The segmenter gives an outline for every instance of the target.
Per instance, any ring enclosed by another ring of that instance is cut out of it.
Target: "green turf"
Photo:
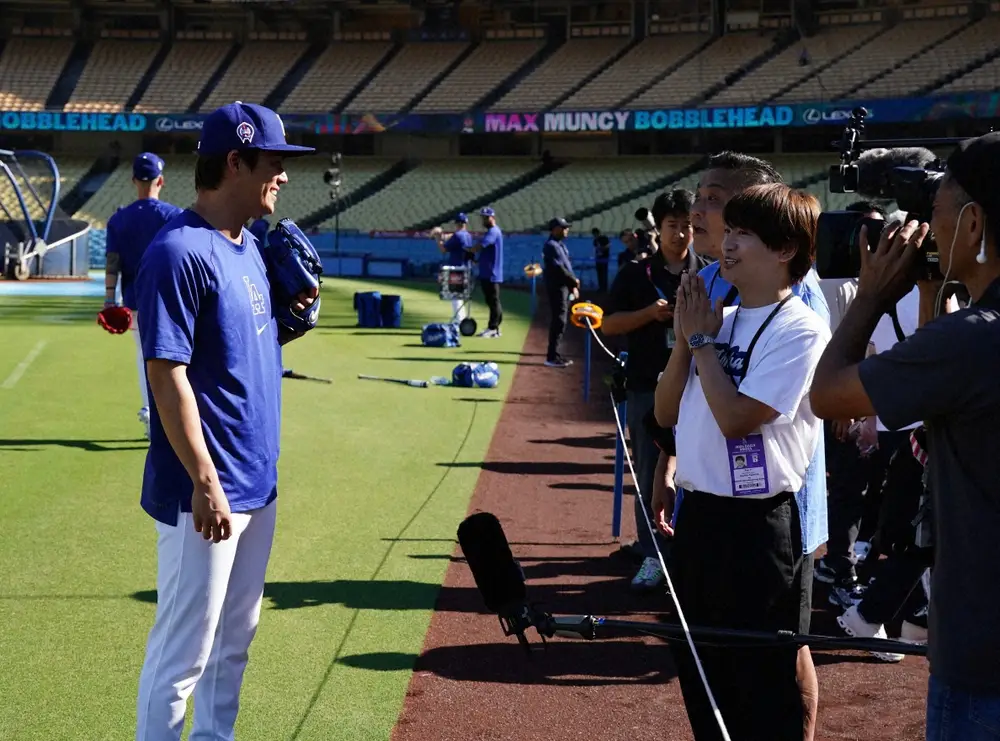
[[[482,462],[502,406],[497,402],[507,393],[527,328],[528,296],[505,291],[504,335],[500,340],[465,339],[462,349],[434,349],[419,347],[419,326],[449,317],[451,305],[438,299],[434,286],[390,284],[380,289],[404,296],[404,330],[356,330],[351,296],[373,285],[346,281],[327,281],[321,328],[285,349],[285,368],[335,379],[332,385],[285,379],[278,524],[261,621],[244,684],[237,738],[247,741],[388,739],[401,706],[413,664],[406,659],[419,653],[458,524],[465,513],[480,469],[448,464]],[[132,337],[107,335],[95,324],[95,299],[0,297],[0,386],[39,343],[46,343],[13,388],[0,388],[0,738],[6,741],[97,741],[132,738],[137,679],[155,607],[155,530],[137,503],[146,446],[136,414],[139,404]],[[409,387],[357,380],[358,373],[419,378],[448,374],[459,360],[489,360],[501,364],[501,388],[494,390]],[[402,656],[395,666],[359,668],[350,657],[373,653]],[[484,325],[485,311],[480,299],[473,314]]]

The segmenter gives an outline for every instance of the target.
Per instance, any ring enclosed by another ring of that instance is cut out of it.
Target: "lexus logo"
[[[806,124],[814,124],[819,123],[822,119],[822,115],[820,111],[814,108],[809,108],[803,114],[803,119]]]
[[[202,121],[192,119],[184,120],[177,120],[167,117],[161,117],[156,120],[155,125],[156,130],[160,132],[183,131],[196,131],[202,129]]]

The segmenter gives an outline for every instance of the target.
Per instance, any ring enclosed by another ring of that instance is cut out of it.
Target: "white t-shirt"
[[[914,288],[896,304],[896,313],[905,338],[914,334],[918,328],[920,299],[918,288]],[[890,317],[887,313],[881,317],[873,333],[870,342],[874,345],[875,354],[887,351],[899,341]],[[888,430],[876,417],[876,429],[882,433]],[[918,422],[910,426],[901,429],[910,430],[914,429],[922,424]]]
[[[676,484],[687,490],[706,492],[722,496],[733,496],[736,481],[754,481],[760,492],[738,495],[749,498],[764,498],[801,489],[807,467],[822,436],[822,422],[813,413],[809,404],[808,393],[816,367],[832,334],[824,321],[798,297],[792,295],[760,334],[752,352],[748,371],[741,384],[738,375],[754,336],[778,304],[752,309],[731,307],[725,311],[723,323],[715,344],[722,365],[739,385],[740,393],[767,404],[780,415],[744,441],[726,441],[707,402],[693,361],[681,400],[675,438],[677,451]],[[751,461],[754,451],[762,451],[766,476],[760,477],[761,467]]]
[[[831,332],[835,332],[856,293],[858,282],[857,278],[843,279],[831,279],[827,278],[819,281],[830,311],[830,326]]]

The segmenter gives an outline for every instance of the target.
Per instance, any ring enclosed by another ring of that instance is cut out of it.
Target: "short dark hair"
[[[738,184],[743,187],[784,182],[783,178],[771,164],[765,160],[751,155],[726,150],[709,157],[706,169],[719,169],[737,173],[738,177]]]
[[[195,186],[197,191],[218,189],[221,185],[226,168],[228,153],[203,156],[199,155],[195,165]],[[250,170],[254,169],[259,162],[260,150],[253,149],[238,150],[239,159],[246,164]]]
[[[873,212],[880,214],[883,218],[887,218],[887,213],[884,207],[876,202],[865,200],[859,200],[848,205],[845,210],[864,214]]]
[[[794,189],[782,183],[774,183],[763,185],[751,186],[729,200],[724,209],[724,219],[728,227],[746,229],[757,235],[769,250],[777,251],[794,246],[795,252],[788,265],[791,282],[796,283],[806,276],[813,264],[817,224],[821,209],[818,199],[808,192]]]
[[[658,227],[667,216],[685,217],[690,214],[694,201],[694,194],[686,189],[675,189],[669,192],[665,191],[658,195],[653,204],[651,211],[654,222]]]

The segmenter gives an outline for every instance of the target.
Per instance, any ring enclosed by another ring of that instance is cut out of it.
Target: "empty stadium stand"
[[[304,53],[308,47],[304,34],[287,34],[290,38],[275,40],[254,39],[243,46],[218,83],[200,106],[201,112],[208,112],[239,99],[249,102],[262,102],[278,85],[282,79]]]
[[[437,77],[447,70],[469,47],[468,42],[427,42],[406,44],[398,53],[345,108],[345,113],[393,113],[403,109]]]
[[[770,49],[774,43],[773,33],[736,32],[717,39],[698,55],[690,59],[633,100],[629,101],[625,107],[632,109],[655,107],[683,107],[721,81]]]
[[[135,108],[137,112],[145,113],[185,111],[195,100],[226,57],[232,46],[232,42],[227,40],[207,40],[179,40],[174,43],[159,71],[141,97]]]
[[[65,64],[74,47],[74,40],[70,38],[26,38],[14,37],[7,41],[0,59],[0,110],[35,111],[44,110],[46,101],[57,82]]]
[[[836,100],[851,96],[869,81],[927,49],[933,47],[960,30],[968,19],[958,18],[904,21],[870,40],[855,51],[842,58],[815,76],[779,94],[775,100],[781,102],[793,102],[815,100]]]
[[[297,86],[287,97],[279,108],[279,112],[300,113],[315,113],[331,111],[340,105],[362,80],[392,49],[393,45],[387,41],[334,41],[319,57]]]
[[[159,42],[147,40],[128,40],[106,39],[98,42],[92,50],[81,75],[64,109],[68,111],[89,112],[117,112],[125,110],[126,103],[146,72],[160,48]]]
[[[598,71],[631,43],[631,38],[621,37],[587,38],[571,39],[545,60],[493,106],[492,110],[504,112],[542,111],[556,101],[570,89],[581,83],[591,74]]]
[[[505,184],[525,175],[537,165],[537,161],[521,158],[463,158],[459,160],[447,160],[426,162],[407,173],[376,194],[341,214],[341,227],[367,231],[375,226],[385,230],[406,230],[427,219],[456,208],[460,204],[483,197]],[[488,204],[482,199],[480,207]]]
[[[702,34],[678,34],[667,36],[652,36],[645,39],[631,49],[616,62],[600,72],[596,77],[558,106],[557,110],[582,110],[615,107],[621,102],[652,82],[659,75],[685,60],[709,40],[709,36]]]
[[[38,197],[29,192],[25,192],[24,180],[20,175],[16,179],[24,197],[24,202],[34,221],[43,219],[51,200],[53,178],[51,170],[38,166],[27,158],[22,164],[24,173]],[[87,158],[69,157],[56,158],[60,181],[59,186],[61,196],[68,192],[87,171],[93,161]],[[6,204],[16,203],[16,199],[11,181],[5,177],[0,177],[0,201]]]
[[[436,113],[464,111],[519,69],[529,59],[540,51],[545,45],[544,39],[488,41],[482,43],[414,108],[414,113]]]
[[[781,91],[796,84],[809,75],[820,74],[815,71],[834,62],[882,33],[884,27],[878,24],[835,26],[822,29],[816,36],[800,40],[766,62],[749,74],[711,97],[705,104],[715,106],[742,104],[757,104],[771,99]],[[818,88],[814,99],[820,100],[824,97]],[[808,64],[801,64],[804,52],[808,57]],[[821,75],[816,82],[817,87],[822,80]]]
[[[942,94],[976,91],[993,91],[1000,90],[1000,57],[994,57],[989,61],[961,76],[945,84],[933,92]]]
[[[976,60],[996,52],[1000,43],[1000,17],[990,16],[967,25],[958,33],[923,51],[916,56],[896,67],[892,71],[860,88],[854,94],[862,98],[899,97],[911,95],[930,81],[938,80]]]

